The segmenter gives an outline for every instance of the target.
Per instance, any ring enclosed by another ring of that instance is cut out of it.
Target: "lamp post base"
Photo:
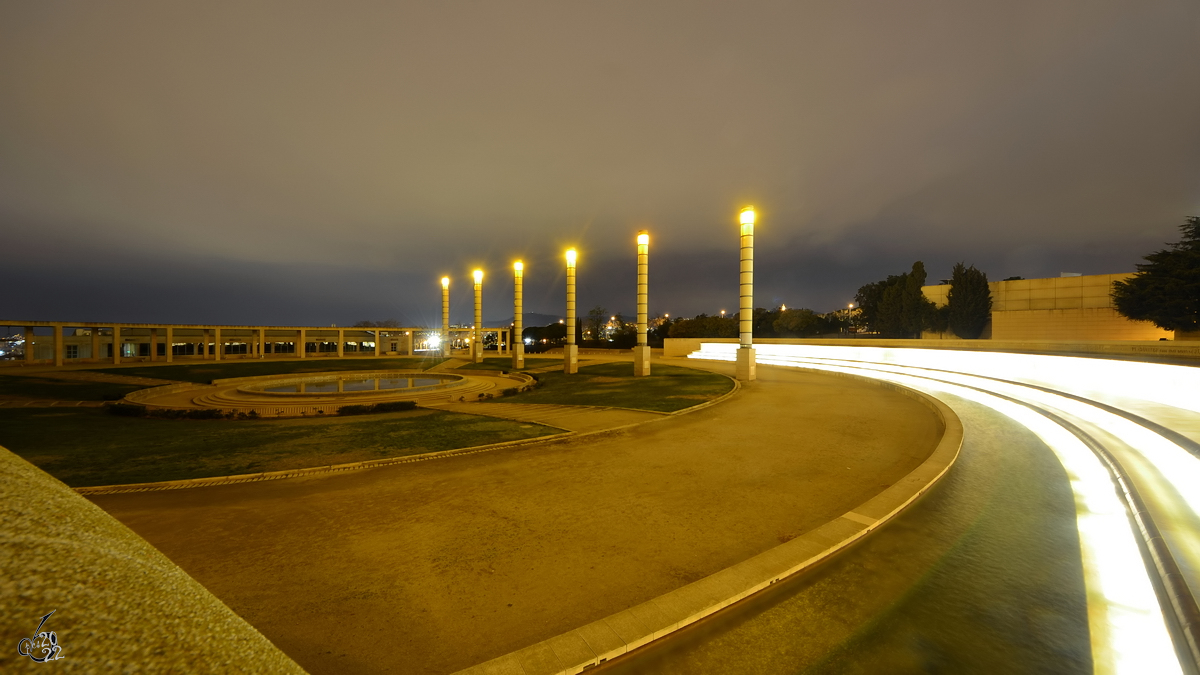
[[[578,345],[564,345],[564,374],[574,374],[578,372]]]
[[[512,355],[512,368],[515,370],[524,369],[524,344],[518,341],[511,347]]]
[[[737,350],[736,371],[736,379],[740,381],[751,381],[756,379],[756,373],[755,350],[752,348],[740,348]]]
[[[635,346],[633,349],[634,371],[635,377],[648,376],[651,374],[651,363],[650,365],[651,349],[649,346]]]

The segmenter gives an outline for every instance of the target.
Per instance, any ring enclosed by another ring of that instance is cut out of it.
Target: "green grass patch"
[[[0,375],[0,395],[64,401],[91,401],[118,400],[128,393],[146,387],[140,385],[79,381],[32,377]]]
[[[486,358],[480,363],[470,363],[454,370],[511,370],[512,361],[510,357],[493,357]],[[527,358],[525,360],[525,365],[524,370],[549,366],[562,363],[562,359],[546,358]]]
[[[373,358],[351,359],[317,358],[274,361],[254,360],[223,362],[203,362],[191,364],[176,364],[153,366],[121,367],[90,369],[98,372],[209,384],[211,380],[297,373],[336,371],[426,369],[441,363],[445,358],[406,358],[377,359]]]
[[[730,391],[733,385],[729,378],[718,374],[688,368],[655,364],[649,377],[634,378],[632,363],[608,363],[581,367],[576,375],[566,375],[560,372],[540,373],[536,375],[542,385],[534,390],[495,400],[499,402],[603,406],[670,412],[693,406],[718,397]]]
[[[100,409],[0,409],[0,444],[73,487],[160,481],[293,469],[400,456],[537,437],[559,432],[548,427],[487,417],[423,410],[345,418],[226,421],[170,420],[113,416]]]

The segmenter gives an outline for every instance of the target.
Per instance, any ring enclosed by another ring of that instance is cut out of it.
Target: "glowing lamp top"
[[[565,255],[567,264],[570,268],[576,266],[577,258],[577,251],[573,248],[567,250]]]
[[[753,206],[749,206],[740,211],[740,223],[743,225],[754,225],[756,214]]]
[[[523,262],[521,261],[517,261],[513,263],[513,267],[514,271],[518,272],[523,271]]]
[[[640,232],[637,237],[637,245],[647,245],[649,241],[649,235],[645,232]]]
[[[441,284],[443,288],[448,288],[450,283],[450,281],[449,277],[443,277],[441,280]]]
[[[481,283],[483,278],[483,271],[478,269],[473,272],[473,277],[476,284]]]

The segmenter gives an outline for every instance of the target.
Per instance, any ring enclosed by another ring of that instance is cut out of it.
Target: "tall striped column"
[[[564,373],[569,374],[578,373],[578,347],[575,342],[576,324],[576,273],[577,253],[576,249],[569,249],[566,253],[566,283],[567,287],[566,310],[566,344],[564,348]]]
[[[740,346],[737,357],[736,376],[739,381],[751,381],[756,379],[755,353],[753,347],[753,240],[756,215],[753,206],[748,206],[741,211],[739,220],[741,229],[740,244],[740,296],[739,300]]]
[[[512,359],[512,368],[515,370],[524,368],[524,348],[522,336],[523,326],[523,261],[517,261],[513,263],[514,279],[514,315],[513,326],[509,342]]]

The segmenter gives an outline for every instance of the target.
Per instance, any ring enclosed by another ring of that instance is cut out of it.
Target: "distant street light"
[[[752,337],[753,325],[753,241],[756,216],[753,206],[749,206],[740,211],[740,293],[739,298],[740,318],[740,346],[737,356],[736,375],[738,380],[749,381],[756,379],[756,368]]]
[[[578,366],[578,348],[575,342],[576,304],[576,273],[577,253],[575,249],[568,249],[565,254],[566,262],[566,274],[567,296],[566,309],[567,313],[566,322],[566,335],[567,341],[564,347],[564,374],[577,374]]]

